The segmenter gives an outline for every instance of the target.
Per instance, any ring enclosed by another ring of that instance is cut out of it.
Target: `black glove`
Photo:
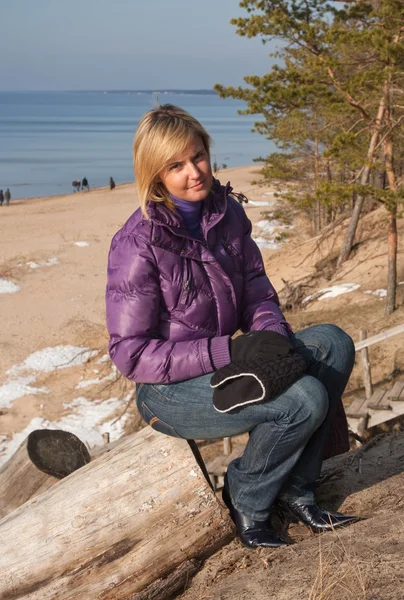
[[[292,349],[294,348],[288,337],[273,331],[253,331],[246,334],[241,335],[230,341],[230,356],[232,362],[242,363],[246,363],[257,360],[267,361],[276,359],[287,356]]]
[[[263,360],[261,356],[248,362],[233,362],[215,372],[211,380],[211,386],[214,390],[213,395],[213,403],[216,410],[223,413],[239,409],[250,404],[267,401],[281,393],[304,374],[307,368],[305,359],[292,348],[286,356],[270,360]]]

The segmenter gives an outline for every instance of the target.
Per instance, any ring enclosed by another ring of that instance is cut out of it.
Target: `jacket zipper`
[[[189,299],[189,295],[191,291],[191,275],[190,260],[187,258],[185,258],[186,266],[186,275],[185,280],[183,284],[183,291],[181,303],[182,306],[187,306]]]

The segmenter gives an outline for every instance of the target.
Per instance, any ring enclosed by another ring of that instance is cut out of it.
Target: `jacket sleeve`
[[[279,306],[279,302],[277,294],[269,279],[266,274],[261,252],[257,245],[251,236],[252,226],[251,221],[248,219],[243,209],[241,217],[244,229],[244,243],[243,252],[244,260],[243,273],[244,277],[243,292],[242,319],[242,324],[241,328],[244,333],[255,330],[272,330],[287,336],[292,333],[292,329],[286,320]]]
[[[121,373],[131,380],[141,383],[169,383],[189,379],[214,371],[209,354],[209,338],[179,342],[173,342],[162,339],[158,332],[161,297],[158,271],[152,250],[145,242],[137,241],[133,235],[126,235],[112,241],[108,262],[108,273],[106,295],[106,306],[107,326],[110,337],[109,350],[111,358]]]

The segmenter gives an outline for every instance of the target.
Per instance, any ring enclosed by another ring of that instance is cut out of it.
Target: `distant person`
[[[109,183],[110,190],[113,190],[116,186],[116,185],[113,178],[111,177],[110,176]]]
[[[84,177],[81,184],[81,188],[82,190],[87,189],[85,190],[89,191],[89,185],[88,181],[86,177]]]
[[[79,180],[73,180],[72,183],[73,193],[78,192],[80,189],[81,181]]]
[[[8,187],[4,195],[4,197],[7,207],[10,203],[11,197],[11,194],[9,189]]]
[[[0,205],[1,207],[4,201],[4,197],[3,190],[0,190]]]

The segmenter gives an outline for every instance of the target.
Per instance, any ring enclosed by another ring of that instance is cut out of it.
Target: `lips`
[[[201,189],[203,187],[205,182],[203,181],[195,185],[188,189],[190,189],[194,190]]]

